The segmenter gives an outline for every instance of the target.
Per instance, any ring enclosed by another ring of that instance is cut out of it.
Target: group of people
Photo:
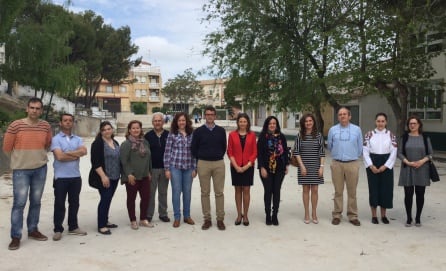
[[[97,226],[99,234],[110,235],[117,225],[109,221],[110,206],[119,181],[126,186],[127,197],[126,204],[131,228],[136,230],[140,227],[153,227],[156,191],[158,191],[158,211],[160,221],[171,222],[167,210],[167,197],[169,180],[172,188],[173,228],[179,228],[182,218],[184,223],[194,225],[190,210],[193,179],[198,175],[201,191],[201,202],[203,217],[202,231],[212,227],[210,194],[212,181],[215,198],[216,221],[218,230],[225,230],[224,188],[225,182],[225,169],[224,156],[228,155],[237,213],[234,224],[249,226],[250,188],[253,184],[256,160],[259,175],[264,188],[265,225],[279,225],[278,215],[282,182],[289,170],[290,158],[286,139],[280,128],[279,120],[273,116],[267,117],[258,138],[252,130],[249,116],[244,113],[239,113],[236,120],[237,128],[226,136],[225,129],[215,124],[216,110],[211,106],[205,108],[205,123],[194,130],[189,115],[182,112],[175,114],[169,131],[164,129],[164,114],[155,112],[152,119],[153,129],[144,134],[141,121],[134,120],[127,124],[126,139],[121,145],[114,139],[114,129],[109,121],[100,122],[99,132],[90,147],[91,169],[89,173],[89,184],[98,190],[100,197],[97,212]],[[423,135],[421,121],[416,115],[407,120],[407,132],[403,135],[398,149],[395,135],[386,129],[387,117],[383,112],[376,115],[376,128],[362,136],[361,129],[350,122],[351,114],[348,108],[342,106],[337,113],[339,123],[330,128],[327,140],[327,148],[331,151],[332,161],[330,166],[335,193],[331,224],[338,225],[341,221],[343,210],[343,193],[345,185],[347,192],[347,215],[351,224],[359,226],[356,192],[360,164],[359,159],[362,155],[367,172],[372,223],[379,224],[376,207],[380,207],[381,221],[387,225],[386,209],[393,208],[393,167],[397,156],[402,162],[399,185],[404,186],[407,217],[406,226],[412,226],[412,195],[416,193],[416,205],[415,226],[421,226],[421,213],[424,202],[425,187],[430,184],[427,164],[432,154],[432,148],[429,138]],[[79,163],[80,158],[88,153],[81,138],[73,134],[74,115],[63,113],[60,118],[60,132],[53,137],[50,125],[39,118],[43,111],[42,100],[32,97],[27,104],[27,117],[13,122],[8,128],[4,140],[3,151],[10,156],[13,173],[13,193],[14,199],[11,215],[11,242],[8,248],[14,250],[19,248],[22,235],[24,209],[29,194],[29,208],[27,222],[28,238],[43,241],[49,239],[38,230],[41,201],[47,173],[47,151],[51,150],[54,155],[54,230],[53,241],[61,240],[66,209],[65,204],[68,195],[68,235],[87,235],[78,225],[79,196],[82,184]],[[324,138],[317,128],[315,117],[311,114],[305,114],[300,120],[300,130],[296,138],[292,155],[298,160],[298,182],[303,188],[304,224],[317,223],[318,185],[324,183]],[[139,222],[136,215],[136,198],[139,193]]]
[[[362,225],[358,218],[358,212],[356,192],[359,178],[360,159],[362,155],[367,174],[369,193],[369,203],[371,210],[373,224],[379,224],[377,208],[380,207],[381,223],[390,224],[385,211],[393,207],[393,199],[394,177],[393,169],[397,156],[402,162],[398,185],[404,187],[405,196],[404,200],[407,217],[405,226],[409,227],[414,224],[412,210],[414,192],[416,196],[415,226],[421,226],[421,215],[424,203],[425,188],[430,185],[429,168],[428,163],[432,157],[433,150],[430,140],[422,131],[423,124],[418,116],[411,116],[407,119],[405,132],[398,143],[395,135],[387,129],[387,116],[384,112],[375,115],[375,128],[365,133],[363,138],[360,127],[351,123],[351,112],[347,107],[342,107],[337,111],[338,123],[329,129],[327,141],[327,147],[331,153],[332,161],[330,166],[331,170],[331,177],[334,188],[334,205],[331,224],[338,226],[341,222],[344,203],[343,196],[345,187],[347,191],[347,216],[350,223],[356,226]],[[303,186],[304,223],[318,223],[317,213],[318,185],[323,184],[324,148],[324,142],[322,136],[315,127],[315,118],[311,113],[302,117],[300,121],[300,132],[296,138],[293,155],[297,156],[298,164],[298,183]],[[311,221],[309,209],[310,197],[312,206],[311,213]]]

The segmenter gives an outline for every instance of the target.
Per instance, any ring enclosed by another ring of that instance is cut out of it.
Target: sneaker
[[[33,239],[39,241],[44,241],[48,240],[47,236],[44,235],[37,230],[36,230],[32,232],[29,232],[28,234],[28,238]]]
[[[53,236],[53,241],[58,241],[62,239],[62,233],[60,232],[55,232]]]
[[[9,250],[15,250],[19,249],[20,245],[20,239],[15,237],[13,238],[12,239],[8,247]]]
[[[76,235],[83,236],[87,235],[87,232],[84,231],[79,228],[77,228],[68,232],[70,233],[68,234],[72,235]]]

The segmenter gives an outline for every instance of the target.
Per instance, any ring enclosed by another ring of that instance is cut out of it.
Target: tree
[[[22,10],[25,4],[25,0],[17,0],[13,1],[9,0],[0,0],[0,8],[1,6],[0,13],[0,44],[4,43],[9,35],[16,19]]]
[[[202,96],[202,88],[197,80],[195,75],[190,68],[185,70],[183,74],[179,74],[173,79],[169,79],[166,83],[163,89],[164,94],[169,100],[171,104],[180,104],[183,106],[189,103],[191,99]]]
[[[227,97],[242,95],[248,107],[261,104],[274,105],[280,110],[302,110],[311,108],[315,113],[321,130],[323,126],[321,107],[326,101],[335,108],[339,107],[338,102],[328,89],[340,78],[334,78],[340,64],[347,56],[344,51],[350,40],[345,38],[346,24],[346,17],[354,11],[359,1],[330,1],[326,0],[312,1],[250,0],[212,0],[203,7],[208,14],[205,20],[210,22],[217,21],[221,24],[221,29],[208,34],[205,41],[207,46],[204,53],[211,56],[213,65],[217,67],[219,73],[226,74],[231,78],[226,89]]]
[[[72,34],[69,14],[62,7],[50,4],[42,3],[32,7],[28,6],[35,3],[30,2],[24,9],[24,12],[19,16],[15,22],[15,31],[9,34],[5,42],[6,59],[5,64],[1,65],[2,74],[8,82],[17,82],[22,85],[26,85],[35,89],[37,96],[37,91],[40,90],[42,98],[46,92],[50,92],[51,100],[54,93],[63,94],[75,90],[77,85],[78,71],[78,67],[70,63],[67,57],[72,50],[68,45],[69,36]]]
[[[69,58],[73,63],[77,63],[81,68],[81,74],[79,78],[79,88],[76,96],[83,96],[85,108],[89,108],[94,100],[97,92],[102,81],[106,80],[113,85],[119,84],[127,77],[131,66],[136,66],[140,63],[141,57],[133,61],[129,58],[137,52],[138,47],[131,43],[131,35],[130,28],[126,26],[116,29],[111,26],[104,23],[103,18],[92,11],[87,11],[81,14],[73,14],[74,31],[75,33],[70,43],[73,50]]]

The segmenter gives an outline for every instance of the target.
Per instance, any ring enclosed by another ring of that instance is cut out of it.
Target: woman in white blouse
[[[377,216],[377,207],[380,206],[381,210],[381,221],[385,224],[389,224],[389,220],[386,216],[386,210],[393,207],[393,188],[394,184],[393,167],[394,166],[397,154],[397,145],[395,135],[386,129],[387,121],[387,115],[384,113],[378,113],[375,118],[376,128],[373,130],[366,133],[364,137],[363,154],[368,179],[369,195],[369,203],[371,207],[372,217],[372,224],[378,224],[379,222]]]

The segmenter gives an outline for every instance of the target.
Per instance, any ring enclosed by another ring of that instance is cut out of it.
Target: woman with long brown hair
[[[176,114],[172,122],[170,132],[167,138],[166,146],[164,156],[164,162],[166,178],[171,180],[172,194],[172,202],[174,213],[174,220],[173,227],[178,228],[180,225],[181,213],[181,206],[180,199],[182,193],[183,205],[183,216],[184,222],[191,225],[195,224],[190,214],[191,196],[191,191],[193,178],[197,175],[196,166],[196,162],[191,153],[192,131],[193,133],[192,122],[187,114],[182,112]]]
[[[304,218],[304,223],[309,225],[310,221],[309,205],[311,197],[312,212],[311,213],[312,222],[317,225],[318,221],[317,213],[318,193],[318,185],[324,183],[323,174],[324,159],[325,155],[324,146],[324,138],[317,130],[315,118],[312,114],[305,114],[300,120],[300,131],[295,140],[294,151],[293,155],[296,156],[299,164],[298,171],[298,184],[303,186],[302,197],[305,211]]]

